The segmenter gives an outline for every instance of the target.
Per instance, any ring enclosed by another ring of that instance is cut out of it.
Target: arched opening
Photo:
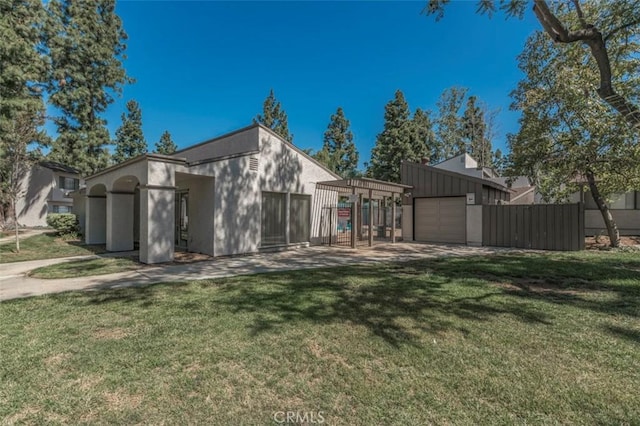
[[[85,211],[85,242],[88,244],[106,244],[107,217],[106,198],[107,193],[106,186],[102,184],[95,184],[88,189]]]
[[[140,237],[140,201],[139,192],[140,180],[135,176],[128,175],[118,178],[113,184],[111,190],[107,195],[107,251],[126,251],[133,250]]]

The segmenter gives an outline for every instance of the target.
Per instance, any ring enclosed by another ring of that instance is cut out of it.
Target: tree
[[[597,82],[599,86],[596,91],[599,97],[611,108],[621,114],[632,127],[640,130],[640,110],[637,105],[638,99],[624,95],[624,80],[616,77],[612,66],[611,57],[617,62],[620,58],[611,54],[610,41],[616,38],[632,36],[640,25],[640,2],[615,0],[599,1],[589,0],[584,8],[578,0],[571,0],[572,10],[565,3],[555,2],[550,6],[545,0],[533,0],[533,9],[537,19],[552,41],[569,46],[583,44],[589,47],[588,60],[584,60],[584,66],[597,66],[598,72],[592,76],[591,84]],[[521,0],[478,0],[477,12],[491,16],[498,8],[508,16],[521,18],[529,2]],[[451,0],[429,0],[424,10],[427,15],[435,15],[437,21],[443,17],[445,5]]]
[[[479,167],[491,167],[492,163],[492,151],[491,140],[487,138],[487,126],[485,119],[484,110],[478,104],[476,96],[469,96],[467,100],[466,107],[461,120],[462,132],[464,139],[465,147],[465,151],[477,161]]]
[[[96,0],[92,2],[82,2],[67,0],[51,0],[47,5],[48,14],[46,44],[52,67],[49,88],[49,101],[62,115],[53,119],[59,135],[53,144],[50,158],[61,163],[71,164],[85,175],[89,175],[108,165],[108,153],[106,146],[111,142],[105,120],[100,116],[113,101],[112,95],[120,93],[123,85],[131,81],[127,76],[123,66],[126,36],[120,19],[115,13],[115,0]]]
[[[467,93],[467,89],[459,87],[452,87],[443,91],[437,103],[438,113],[435,121],[436,125],[436,129],[435,133],[437,146],[437,153],[434,157],[434,161],[439,162],[460,154],[466,151],[463,129],[459,113]]]
[[[142,129],[142,114],[138,103],[134,100],[131,100],[126,103],[127,113],[121,114],[122,125],[116,130],[115,151],[113,157],[114,163],[119,163],[147,152],[147,143],[144,137]]]
[[[159,154],[168,155],[173,154],[177,150],[177,146],[172,139],[171,135],[169,131],[165,131],[162,135],[159,141],[155,145],[155,152]]]
[[[503,155],[502,151],[497,148],[493,154],[492,162],[494,170],[495,169],[499,176],[503,176],[507,172],[508,168],[509,161],[507,156]]]
[[[16,250],[20,250],[18,226],[17,200],[24,195],[21,186],[22,179],[30,164],[31,155],[28,149],[32,142],[44,142],[43,133],[38,129],[44,123],[44,107],[41,92],[47,69],[47,63],[41,51],[41,24],[44,14],[42,3],[38,0],[13,0],[0,2],[0,79],[0,196],[2,221],[10,210],[13,216],[16,235]]]
[[[293,135],[289,133],[287,115],[282,107],[280,102],[276,100],[273,89],[271,89],[269,94],[263,104],[263,114],[258,114],[253,121],[255,123],[259,123],[271,129],[279,135],[283,137],[288,143],[293,143]]]
[[[425,111],[420,108],[417,108],[411,122],[413,131],[412,150],[414,154],[414,158],[420,159],[425,159],[431,163],[437,160],[438,150],[435,135],[433,128],[433,123],[430,116],[430,111]]]
[[[519,133],[510,137],[511,159],[515,171],[530,176],[546,199],[562,199],[569,193],[579,190],[586,183],[602,215],[612,246],[619,246],[619,233],[606,199],[614,194],[640,188],[640,139],[637,131],[628,125],[628,120],[624,115],[616,113],[598,99],[598,90],[591,84],[600,72],[597,64],[585,60],[585,52],[580,45],[558,46],[542,33],[538,32],[528,39],[525,50],[519,57],[519,66],[526,76],[513,93],[514,102],[513,107],[522,111]],[[640,48],[640,39],[637,32],[631,37],[621,31],[613,34],[608,40],[607,49],[616,60],[611,72],[623,97],[636,100],[640,95],[640,77],[636,71],[638,64],[637,52]],[[585,18],[599,12],[599,3],[590,3],[584,7]],[[569,11],[560,12],[559,17],[569,22]]]
[[[394,97],[385,107],[385,122],[383,131],[377,136],[376,144],[372,150],[371,161],[368,168],[367,175],[377,179],[400,183],[400,168],[402,160],[411,161],[418,161],[422,159],[414,153],[414,132],[410,117],[410,110],[402,92],[397,90]]]
[[[331,115],[330,121],[324,134],[323,147],[318,153],[316,158],[325,165],[339,175],[345,178],[354,176],[357,170],[359,154],[353,141],[353,134],[350,129],[350,122],[346,118],[342,108],[338,107],[336,113]]]

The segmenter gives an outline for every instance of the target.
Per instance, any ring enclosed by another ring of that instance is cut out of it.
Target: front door
[[[188,191],[176,191],[175,226],[175,245],[179,248],[188,249],[188,195],[189,197]]]

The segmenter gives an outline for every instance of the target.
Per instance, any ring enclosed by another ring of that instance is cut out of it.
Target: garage
[[[414,237],[415,241],[446,243],[455,243],[466,244],[466,201],[465,197],[441,197],[439,198],[414,198]]]

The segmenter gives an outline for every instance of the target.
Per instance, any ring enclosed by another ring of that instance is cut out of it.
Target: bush
[[[47,214],[47,224],[57,230],[59,235],[65,237],[78,237],[80,229],[79,226],[79,222],[76,215],[68,213],[56,213],[52,214]]]

